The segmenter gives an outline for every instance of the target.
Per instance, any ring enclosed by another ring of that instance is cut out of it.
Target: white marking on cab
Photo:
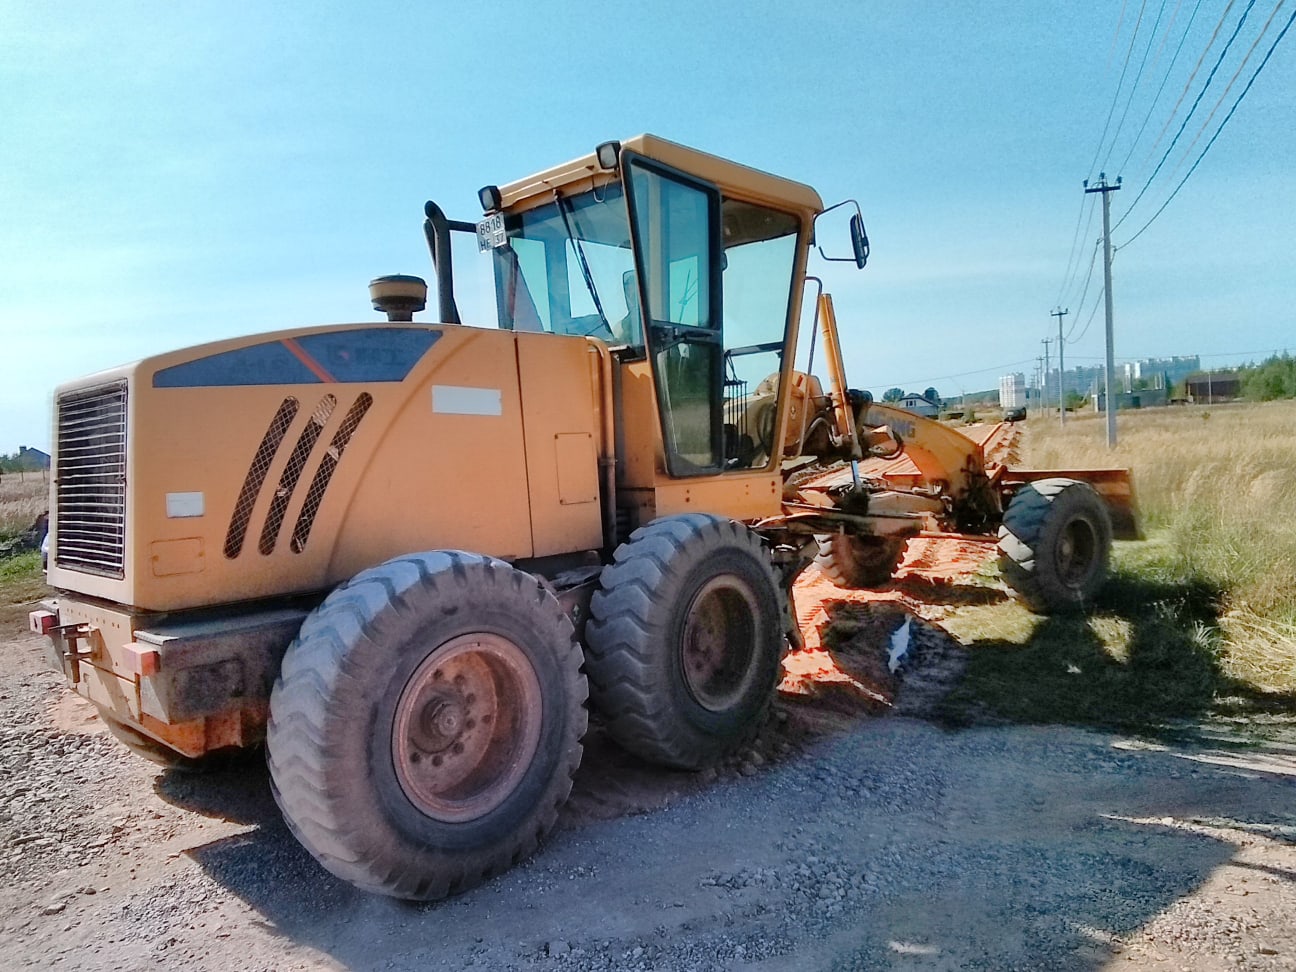
[[[166,511],[168,518],[187,518],[202,517],[204,513],[205,500],[203,492],[178,492],[166,494]]]
[[[462,386],[432,385],[432,410],[437,413],[463,415],[502,416],[502,390],[495,388],[483,388]]]

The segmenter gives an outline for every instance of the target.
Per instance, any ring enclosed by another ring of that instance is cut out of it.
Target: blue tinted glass
[[[153,387],[192,387],[320,383],[322,373],[334,381],[345,383],[401,381],[440,336],[440,331],[411,328],[368,327],[357,329],[309,335],[296,339],[296,346],[317,366],[315,371],[288,348],[292,339],[270,342],[221,353],[158,371],[153,378]]]
[[[188,387],[316,383],[320,380],[282,343],[273,342],[221,353],[158,371],[153,378],[153,387]]]
[[[369,327],[361,329],[315,334],[299,338],[297,343],[330,375],[338,382],[383,382],[403,380],[417,362],[440,336],[440,331],[400,328]]]

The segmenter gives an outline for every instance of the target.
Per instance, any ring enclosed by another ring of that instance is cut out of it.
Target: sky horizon
[[[865,272],[811,261],[835,299],[850,384],[872,390],[936,388],[946,398],[996,387],[1001,374],[1031,372],[1064,307],[1068,367],[1103,360],[1099,194],[1084,194],[1084,179],[1124,179],[1112,197],[1116,359],[1199,355],[1205,368],[1258,360],[1296,345],[1296,187],[1290,172],[1296,138],[1296,37],[1286,35],[1255,74],[1291,14],[1273,1],[1175,0],[897,5],[834,3],[786,4],[607,6],[598,15],[512,1],[485,5],[470,18],[449,4],[284,5],[253,12],[211,2],[43,6],[0,0],[0,107],[7,122],[0,162],[0,336],[13,368],[0,387],[0,454],[24,445],[49,450],[51,393],[58,383],[159,352],[244,334],[312,324],[375,320],[365,289],[370,278],[397,271],[432,277],[421,229],[423,200],[436,199],[452,219],[477,219],[476,188],[512,180],[590,151],[597,143],[646,131],[816,186],[825,201],[860,200],[874,253]],[[457,251],[458,290],[481,323],[493,324],[487,262]],[[1190,170],[1235,103],[1237,110],[1162,213],[1136,235]]]

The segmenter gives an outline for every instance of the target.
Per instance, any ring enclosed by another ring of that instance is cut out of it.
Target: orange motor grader
[[[848,580],[874,580],[891,569],[896,541],[938,521],[1004,531],[1009,575],[1039,607],[1083,603],[1102,581],[1112,531],[1106,503],[1079,478],[1025,483],[1009,498],[1006,478],[987,479],[972,449],[922,482],[899,487],[852,476],[837,486],[796,485],[804,461],[847,463],[901,446],[906,420],[847,390],[829,297],[813,300],[832,380],[830,393],[793,364],[817,221],[827,209],[810,187],[644,134],[510,184],[481,189],[482,220],[454,221],[428,202],[425,228],[435,267],[437,320],[416,321],[428,288],[418,277],[379,277],[370,289],[386,321],[297,328],[176,350],[66,384],[56,391],[49,581],[59,594],[30,620],[49,640],[51,661],[127,743],[155,757],[192,763],[265,743],[274,794],[293,832],[328,870],[366,889],[410,899],[432,899],[469,887],[521,860],[551,828],[580,761],[589,705],[626,749],[673,767],[701,767],[747,740],[773,698],[786,639],[797,640],[787,603],[793,577],[817,555]],[[472,233],[494,268],[498,326],[463,326],[454,294],[451,234]],[[851,261],[863,267],[869,249],[858,207],[850,204]]]

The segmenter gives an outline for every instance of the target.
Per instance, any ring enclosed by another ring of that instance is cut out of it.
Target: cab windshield
[[[518,214],[505,214],[506,243],[493,249],[499,327],[510,330],[597,337],[613,347],[626,347],[652,361],[671,475],[696,475],[725,470],[772,467],[776,460],[776,409],[803,222],[794,214],[718,194],[719,218],[715,224],[693,188],[635,163],[625,176],[635,194],[629,207],[619,181],[571,195],[555,194],[552,201]],[[643,250],[636,259],[630,229],[631,209]],[[645,333],[641,302],[647,300],[652,333]],[[714,260],[721,262],[719,275],[713,275]],[[638,273],[647,277],[641,291]]]
[[[642,324],[639,319],[635,268],[621,186],[613,182],[596,190],[565,196],[519,215],[506,215],[507,244],[493,251],[500,328],[597,337],[613,345],[643,346]]]

